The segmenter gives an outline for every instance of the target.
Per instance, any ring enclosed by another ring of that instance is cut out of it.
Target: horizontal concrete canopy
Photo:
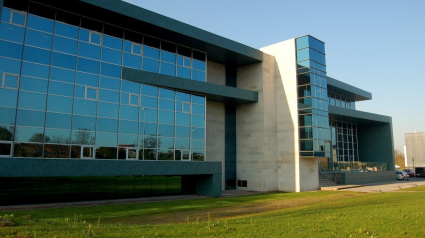
[[[337,120],[355,123],[360,124],[383,123],[390,123],[392,122],[392,118],[388,116],[385,116],[366,112],[355,110],[338,107],[329,105],[329,111],[328,109],[330,119],[333,120]]]
[[[209,61],[229,65],[234,65],[238,67],[262,61],[263,53],[256,49],[187,24],[142,8],[120,0],[77,0],[84,5],[78,3],[81,14],[87,15],[97,19],[137,31],[149,35],[206,52]],[[37,0],[44,2],[68,2],[75,5],[77,1]]]
[[[343,95],[350,96],[354,97],[355,101],[370,100],[372,99],[372,94],[368,92],[358,88],[345,83],[330,77],[327,77],[328,90]]]
[[[176,77],[155,73],[123,67],[122,74],[122,78],[126,80],[142,83],[159,86],[180,90],[195,93],[206,95],[208,100],[229,104],[240,104],[258,102],[258,92],[221,85],[211,83],[203,82]]]

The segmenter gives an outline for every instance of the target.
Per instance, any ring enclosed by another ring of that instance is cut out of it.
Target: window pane
[[[121,65],[122,56],[122,52],[106,48],[102,48],[102,61],[108,62]]]
[[[160,60],[159,59],[159,50],[151,47],[145,46],[143,46],[143,56],[144,56],[151,58]]]
[[[53,51],[52,58],[52,66],[55,66],[72,70],[75,70],[76,68],[76,57],[74,56],[67,55],[54,52]]]
[[[169,62],[170,63],[175,64],[176,62],[176,54],[171,53],[166,51],[161,51],[161,61]]]
[[[74,106],[74,113],[76,114],[92,116],[96,116],[97,101],[83,100],[79,99],[75,99]]]
[[[25,21],[26,17],[25,13],[12,12],[12,23],[24,26],[25,25]]]
[[[99,90],[99,100],[102,101],[117,103],[119,103],[119,92],[112,91],[106,90],[101,90],[103,89]]]
[[[138,106],[139,104],[139,96],[137,95],[130,95],[130,105],[133,105]]]
[[[86,93],[85,97],[86,99],[90,99],[97,100],[97,89],[93,88],[86,87]]]
[[[120,122],[119,133],[130,134],[138,134],[138,128],[139,130],[138,125],[140,123],[132,121],[127,121],[121,120]]]
[[[129,67],[137,69],[141,69],[141,56],[134,55],[132,54],[124,53],[123,61],[123,65],[127,67]]]
[[[73,97],[74,93],[74,86],[75,85],[62,83],[51,81],[49,85],[49,94],[53,94],[67,96]]]
[[[5,72],[17,74],[20,74],[21,66],[21,61],[13,60],[2,58],[0,56],[0,71]]]
[[[77,51],[78,43],[77,41],[65,38],[64,37],[54,36],[54,39],[53,50],[65,53],[76,55]]]
[[[121,78],[121,66],[114,65],[105,63],[101,63],[101,75],[106,76],[117,78]]]
[[[169,124],[174,124],[174,112],[166,111],[165,111],[160,110],[159,113],[159,121],[160,123]]]
[[[190,126],[190,114],[184,113],[176,113],[176,125]]]
[[[78,70],[81,71],[95,74],[99,74],[99,62],[97,61],[90,60],[78,57]]]
[[[16,130],[16,136],[15,141],[28,142],[43,142],[44,140],[44,129],[42,128],[22,127],[17,127]]]
[[[106,32],[103,36],[103,46],[104,46],[119,50],[121,51],[122,49],[122,40],[117,38],[106,35],[105,36]]]
[[[193,70],[192,73],[192,79],[195,80],[204,82],[206,81],[206,77],[205,72],[197,71],[198,70]]]
[[[118,112],[119,106],[118,104],[114,104],[106,103],[99,102],[98,115],[100,117],[117,118],[118,118]]]
[[[128,106],[122,105],[121,108],[120,115],[120,119],[131,120],[138,120],[139,111],[139,107]]]
[[[100,58],[100,46],[98,46],[91,44],[80,42],[79,47],[79,53],[78,51],[79,56],[86,57],[92,59],[99,60]]]
[[[73,117],[73,130],[81,130],[94,131],[96,127],[96,118],[94,117],[75,116],[73,116]]]
[[[139,94],[140,92],[140,83],[132,82],[124,80],[122,80],[122,91],[127,92],[133,93],[135,94]]]
[[[72,139],[71,143],[73,144],[88,145],[94,145],[95,141],[95,134],[94,132],[82,131],[73,131],[72,134]]]
[[[119,135],[119,146],[132,147],[137,147],[138,142],[137,137],[137,135]]]
[[[158,111],[153,109],[147,109],[143,110],[143,107],[140,111],[140,121],[155,122],[157,122],[158,114],[157,116]]]
[[[121,99],[120,104],[123,105],[128,105],[129,103],[129,93],[121,93]]]
[[[19,44],[12,43],[3,41],[0,41],[0,56],[9,57],[7,58],[12,58],[20,60],[22,59],[22,54],[23,46]]]
[[[0,106],[2,106],[16,108],[17,102],[18,91],[16,90],[4,89],[0,88]]]
[[[192,152],[192,161],[204,161],[205,159],[205,151],[196,151]]]
[[[192,150],[205,150],[205,141],[203,140],[192,140]]]
[[[144,84],[142,87],[142,95],[144,95],[158,97],[158,87],[147,85]]]
[[[54,144],[46,144],[44,147],[44,157],[47,158],[69,158],[70,154],[70,146],[66,145]],[[66,143],[69,143],[69,139],[68,137],[68,142]],[[52,142],[55,143],[57,142]]]
[[[162,62],[161,65],[161,74],[169,75],[171,76],[175,76],[176,74],[176,67],[175,65]]]
[[[66,144],[70,144],[70,130],[62,130],[46,129],[45,134],[45,143],[51,143]]]
[[[10,20],[10,18],[11,10],[7,8],[2,8],[2,12],[1,19],[2,22],[9,22]]]
[[[102,36],[100,33],[94,32],[90,32],[90,43],[93,43],[99,45],[101,44],[101,40]]]
[[[51,33],[53,33],[53,29],[54,21],[43,18],[29,14],[28,17],[27,23],[27,27]]]
[[[176,92],[176,100],[180,101],[189,102],[190,104],[190,94],[181,92]]]
[[[17,113],[17,125],[28,126],[40,127],[44,127],[45,112],[34,111],[22,110],[18,110]],[[17,135],[19,135],[18,132]]]
[[[158,100],[157,98],[147,97],[142,96],[141,102],[141,106],[143,107],[158,108]]]
[[[196,60],[191,61],[193,62],[193,69],[201,70],[202,71],[206,71],[206,66],[205,62],[203,62]]]
[[[157,73],[159,72],[159,61],[151,59],[145,58],[144,56],[143,61],[143,65],[142,69],[146,71]]]
[[[199,139],[205,139],[205,130],[202,128],[192,128],[192,138]]]
[[[12,25],[2,22],[0,25],[0,38],[6,40],[22,44],[24,40],[25,30],[25,28],[13,25]]]
[[[163,98],[170,99],[174,100],[175,96],[175,91],[162,88],[160,88],[160,98]]]
[[[77,75],[76,79],[76,83],[79,84],[85,85],[93,87],[98,87],[98,83],[99,77],[96,75],[89,74],[83,73],[78,72]]]
[[[118,120],[109,119],[103,118],[98,118],[97,123],[97,131],[103,132],[107,132],[116,133],[118,132]]]
[[[43,148],[41,144],[15,144],[14,149],[14,157],[31,157],[33,158],[42,157],[42,148]]]
[[[174,137],[174,125],[166,125],[160,124],[158,130],[158,136],[173,137]]]
[[[98,133],[97,133],[96,136],[96,145],[113,146],[117,146],[117,134]],[[96,153],[96,157],[98,157],[97,153],[102,153],[104,152],[101,148],[99,149],[98,149]]]
[[[192,113],[204,115],[205,113],[205,107],[203,106],[197,105],[193,104],[195,105],[192,105]]]
[[[189,150],[190,140],[188,139],[176,139],[175,146],[176,149]]]
[[[75,73],[75,71],[66,70],[52,67],[51,70],[50,75],[50,79],[60,81],[72,83],[74,83]]]
[[[120,80],[116,79],[109,78],[105,77],[100,77],[100,87],[102,88],[116,90],[120,90]]]
[[[26,61],[34,62],[42,64],[50,65],[50,58],[51,52],[46,50],[38,49],[39,48],[30,47],[26,46],[24,50],[24,55],[23,59]]]
[[[160,106],[159,108],[161,109],[174,111],[174,107],[175,101],[170,100],[160,99],[159,106]]]
[[[50,50],[51,50],[52,46],[52,36],[51,34],[43,33],[41,32],[28,29],[27,28],[25,40],[25,44],[26,44],[43,48]]]
[[[182,67],[183,66],[178,66],[177,69],[177,76],[180,77],[188,79],[191,79],[191,72],[190,68]]]
[[[55,25],[55,34],[64,36],[75,39],[78,39],[79,30],[78,27],[73,26],[65,24],[60,22],[56,22]]]
[[[15,123],[16,109],[2,108],[0,106],[0,115],[3,115],[1,116],[0,117],[0,124],[9,125],[14,125]],[[2,133],[1,131],[0,133],[2,136],[0,136],[0,141],[3,136]],[[3,130],[1,127],[0,130]]]
[[[192,95],[192,102],[198,104],[205,105],[205,97],[200,96]]]
[[[67,113],[72,113],[72,108],[73,100],[72,98],[68,98],[50,95],[49,95],[48,99],[48,103],[47,110],[49,111]]]
[[[192,126],[197,127],[205,127],[205,117],[203,116],[192,115]]]
[[[18,87],[18,78],[19,80],[18,76],[12,75],[4,75],[4,87],[9,88],[17,89]]]
[[[174,138],[158,137],[158,148],[165,148],[173,150],[174,148]]]
[[[176,129],[176,137],[185,138],[190,138],[190,128],[188,127],[177,126]]]
[[[33,93],[27,92],[20,92],[19,97],[19,103],[18,107],[20,108],[27,109],[31,109],[40,110],[44,111],[46,107],[46,95],[44,94]]]
[[[140,131],[142,135],[144,131],[144,135],[151,135],[156,136],[157,134],[157,124],[147,123],[146,122],[144,126],[143,123],[140,123]]]

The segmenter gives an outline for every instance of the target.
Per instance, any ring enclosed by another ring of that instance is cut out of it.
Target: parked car
[[[409,176],[410,177],[415,177],[415,171],[412,169],[405,169],[402,171],[405,171]]]
[[[425,177],[425,167],[416,167],[415,169],[415,173],[416,177]]]
[[[396,173],[396,179],[398,180],[402,180],[406,181],[409,180],[409,176],[405,171],[401,171],[397,170]]]

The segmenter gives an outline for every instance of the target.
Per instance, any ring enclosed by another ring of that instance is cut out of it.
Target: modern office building
[[[406,167],[412,168],[415,167],[425,167],[425,134],[424,132],[420,133],[407,133],[405,134],[406,154]]]
[[[161,175],[182,177],[182,190],[193,191],[201,195],[220,196],[223,189],[240,189],[260,191],[302,191],[319,189],[319,171],[330,174],[341,173],[344,182],[394,179],[394,162],[391,118],[355,110],[355,102],[372,99],[372,94],[327,76],[324,43],[310,35],[284,41],[258,50],[119,0],[79,0],[65,1],[43,0],[0,0],[1,12],[0,39],[0,177],[114,176],[148,176]]]

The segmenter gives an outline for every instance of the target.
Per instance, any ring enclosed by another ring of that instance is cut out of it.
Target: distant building
[[[80,0],[68,1],[46,0],[0,0],[1,14],[0,37],[0,177],[109,176],[182,176],[182,190],[195,191],[201,195],[221,196],[222,189],[237,189],[261,191],[288,191],[295,192],[319,189],[319,173],[340,174],[343,183],[390,180],[394,179],[394,161],[391,117],[373,114],[356,110],[356,102],[372,99],[372,94],[328,76],[326,65],[325,43],[309,35],[287,40],[261,49],[256,49],[119,0]]]
[[[412,168],[413,168],[413,164],[416,167],[425,167],[425,133],[424,132],[420,133],[405,133],[406,155],[407,167]],[[412,159],[414,159],[414,163],[413,161]]]

